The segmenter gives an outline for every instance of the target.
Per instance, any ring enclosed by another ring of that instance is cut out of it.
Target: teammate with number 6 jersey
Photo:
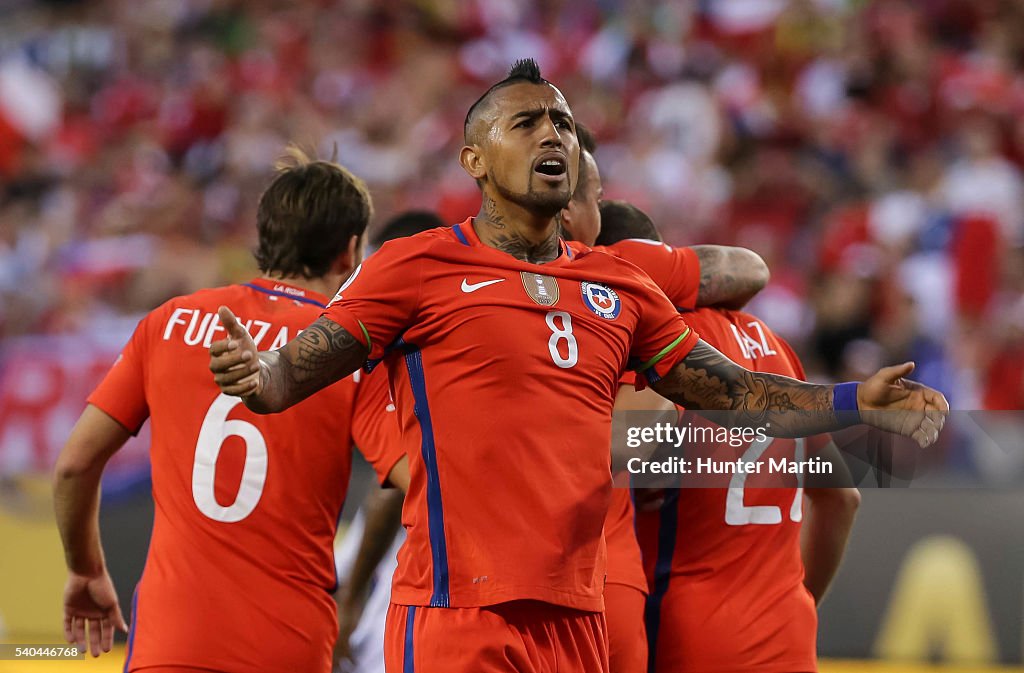
[[[361,182],[341,166],[296,155],[296,165],[282,169],[261,199],[258,218],[260,246],[256,256],[265,275],[248,283],[207,290],[171,300],[145,317],[88,404],[57,462],[55,481],[56,510],[70,572],[65,597],[65,630],[68,641],[90,642],[94,656],[109,650],[114,627],[124,627],[98,538],[99,481],[105,461],[149,418],[152,422],[151,460],[155,518],[146,566],[132,601],[132,629],[128,639],[126,671],[329,672],[337,625],[332,593],[335,585],[333,540],[348,485],[353,441],[373,463],[376,450],[397,439],[397,425],[385,410],[389,397],[383,377],[348,377],[288,411],[271,417],[254,414],[237,398],[221,394],[209,375],[207,347],[226,332],[216,310],[225,303],[237,308],[240,324],[265,348],[284,345],[320,314],[328,299],[362,257],[362,237],[371,212],[370,196]]]
[[[698,476],[700,487],[665,490],[660,508],[636,513],[636,528],[650,589],[645,617],[651,670],[668,673],[721,673],[732,671],[807,673],[816,671],[816,605],[838,568],[859,499],[856,488],[806,488],[810,506],[802,551],[801,527],[804,516],[804,490],[796,477],[773,474]],[[726,356],[751,370],[806,379],[801,363],[788,344],[754,316],[738,311],[705,308],[684,314],[689,324]],[[733,447],[721,444],[690,445],[686,450],[687,459],[709,458],[716,462],[736,461],[800,460],[835,451],[826,436],[804,439],[772,439]]]

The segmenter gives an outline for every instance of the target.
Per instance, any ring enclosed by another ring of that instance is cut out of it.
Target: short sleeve
[[[383,366],[379,366],[368,374],[363,374],[357,388],[352,430],[353,440],[365,459],[374,469],[381,484],[386,483],[389,473],[405,454],[401,441],[399,424],[395,408],[389,389],[387,372]]]
[[[630,359],[630,368],[637,372],[636,385],[638,391],[659,380],[691,351],[700,338],[686,323],[666,296],[647,279],[643,279],[636,296],[641,306],[641,314],[634,337]]]
[[[95,406],[113,418],[133,434],[136,434],[149,416],[149,409],[145,394],[144,371],[147,333],[152,314],[140,322],[132,336],[105,377],[88,398],[87,402]]]
[[[422,242],[412,239],[402,239],[387,243],[357,268],[336,295],[322,315],[340,325],[367,346],[371,360],[381,358],[386,348],[396,340],[410,323],[419,301]]]
[[[779,345],[786,354],[787,358],[794,370],[794,378],[803,381],[807,381],[805,371],[801,361],[788,342],[776,334],[775,337]]]
[[[688,247],[672,247],[661,242],[636,239],[628,239],[615,244],[612,248],[619,256],[637,266],[645,272],[671,301],[677,310],[692,310],[696,308],[700,282],[700,262],[695,251]]]

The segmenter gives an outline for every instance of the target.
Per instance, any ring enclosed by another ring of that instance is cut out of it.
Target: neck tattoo
[[[522,261],[536,264],[550,262],[559,256],[559,245],[557,231],[553,231],[549,237],[540,242],[533,242],[516,233],[500,232],[495,232],[488,236],[486,242],[493,247],[506,253]]]
[[[498,212],[497,205],[493,199],[485,195],[482,207],[482,216],[478,219],[494,229],[505,229],[505,217]]]

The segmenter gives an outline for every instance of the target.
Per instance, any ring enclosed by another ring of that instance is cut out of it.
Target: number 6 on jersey
[[[265,483],[268,464],[267,443],[256,425],[240,419],[226,419],[232,409],[243,402],[240,398],[221,394],[214,400],[205,417],[198,436],[192,477],[193,498],[199,510],[210,519],[227,523],[238,522],[250,515],[260,501]],[[220,505],[215,498],[215,477],[216,463],[224,441],[231,436],[239,436],[246,444],[246,454],[243,472],[238,492],[233,503],[227,507]]]

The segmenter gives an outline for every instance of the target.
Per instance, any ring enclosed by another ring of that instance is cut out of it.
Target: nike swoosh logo
[[[461,290],[465,293],[470,293],[487,286],[502,282],[506,279],[498,279],[485,281],[471,284],[464,278],[461,285]]]

